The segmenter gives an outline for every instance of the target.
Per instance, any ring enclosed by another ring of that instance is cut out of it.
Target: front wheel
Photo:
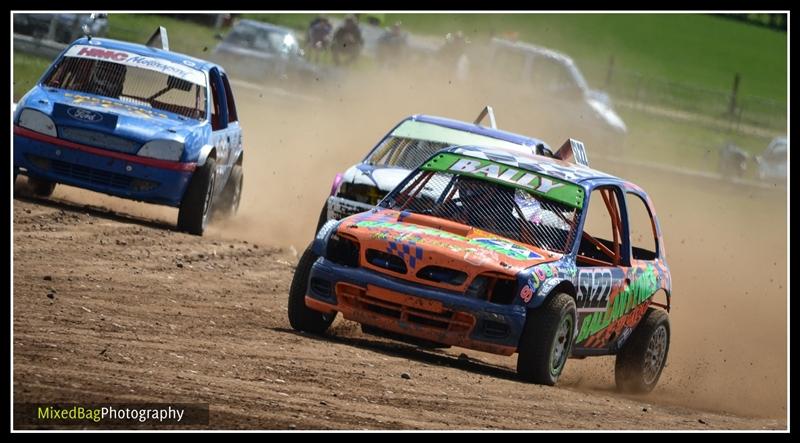
[[[558,293],[549,298],[542,306],[528,311],[526,322],[519,344],[518,353],[517,373],[523,380],[539,384],[550,385],[555,385],[565,366],[566,361],[570,354],[574,335],[576,316],[576,306],[572,297],[564,293]]]
[[[653,390],[664,368],[669,347],[670,329],[667,313],[659,309],[649,308],[645,315],[621,350],[617,353],[615,367],[615,381],[619,391],[637,393],[646,393]]]
[[[208,158],[203,166],[196,169],[190,181],[180,206],[178,218],[178,228],[183,231],[196,235],[202,235],[208,223],[209,213],[213,203],[213,195],[216,177],[216,163],[214,158]]]
[[[334,320],[336,314],[325,314],[308,308],[305,303],[305,298],[307,294],[308,284],[311,269],[318,257],[309,246],[302,255],[299,261],[291,284],[289,296],[288,311],[289,322],[293,329],[318,334],[323,334],[330,326]]]
[[[46,180],[31,176],[28,176],[27,184],[30,189],[36,196],[43,197],[50,197],[53,193],[57,183]]]

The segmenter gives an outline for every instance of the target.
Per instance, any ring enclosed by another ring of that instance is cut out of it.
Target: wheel
[[[563,293],[559,293],[552,296],[539,308],[529,310],[518,348],[517,374],[525,381],[552,386],[556,383],[570,354],[574,335],[576,316],[576,304],[570,295]]]
[[[178,228],[183,231],[196,235],[202,235],[207,225],[210,211],[213,203],[213,194],[216,176],[216,163],[214,158],[208,158],[203,166],[195,170],[187,188],[180,206],[178,218]]]
[[[319,218],[315,233],[318,233],[319,231],[322,227],[328,220],[328,215],[327,217],[328,212],[327,201],[326,202],[322,208]]]
[[[290,324],[295,330],[303,331],[318,334],[323,334],[329,327],[335,318],[335,314],[324,314],[306,307],[305,300],[311,268],[318,257],[309,246],[302,255],[299,261],[290,287],[288,307],[288,313]]]
[[[31,191],[36,195],[42,197],[49,197],[53,194],[56,184],[56,183],[46,180],[31,176],[28,176],[28,185]]]
[[[650,308],[631,335],[621,350],[617,353],[615,367],[615,380],[618,389],[624,392],[645,393],[652,391],[656,384],[665,365],[669,347],[670,331],[667,313],[659,309]]]
[[[213,219],[223,219],[232,217],[237,213],[240,202],[243,185],[243,170],[242,165],[238,164],[232,168],[228,181],[213,207]]]

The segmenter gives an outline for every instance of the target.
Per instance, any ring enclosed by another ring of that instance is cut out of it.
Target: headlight
[[[30,109],[24,109],[21,113],[19,119],[19,126],[23,127],[30,130],[50,136],[57,137],[57,130],[54,121],[48,116],[42,112]]]
[[[183,153],[184,144],[176,141],[168,140],[155,140],[147,143],[139,150],[138,155],[140,156],[154,158],[163,160],[178,161]]]

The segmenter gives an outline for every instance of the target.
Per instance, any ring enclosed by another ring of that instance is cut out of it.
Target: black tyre
[[[57,183],[46,180],[31,176],[28,176],[27,184],[30,189],[36,196],[45,197],[50,197],[53,193]]]
[[[215,219],[224,219],[232,217],[237,213],[240,202],[243,185],[243,170],[242,165],[238,164],[232,168],[228,181],[220,195],[214,204],[213,213]]]
[[[542,306],[528,311],[526,322],[518,348],[518,354],[517,373],[523,380],[539,384],[554,386],[562,372],[571,351],[576,319],[576,306],[572,297],[564,293],[559,293],[550,297]]]
[[[325,314],[311,309],[306,306],[305,301],[311,269],[318,256],[312,252],[310,245],[304,252],[299,261],[291,284],[289,295],[288,310],[289,322],[293,329],[316,334],[323,334],[330,326],[335,318],[335,314]]]
[[[317,226],[315,232],[317,234],[322,227],[328,220],[327,213],[327,201],[326,201],[323,206],[319,217]]]
[[[208,158],[203,166],[196,169],[190,181],[180,206],[178,218],[178,229],[196,235],[202,235],[207,225],[210,213],[210,209],[213,204],[213,195],[216,177],[216,163],[214,158]]]
[[[651,392],[656,385],[665,365],[669,348],[670,334],[669,320],[666,312],[659,309],[650,308],[616,356],[615,373],[615,379],[618,389],[624,392],[639,393]]]

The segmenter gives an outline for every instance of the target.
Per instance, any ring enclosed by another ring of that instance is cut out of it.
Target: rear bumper
[[[14,168],[21,173],[52,181],[124,198],[171,206],[179,206],[186,188],[195,168],[195,163],[182,163],[151,159],[82,145],[14,126]]]
[[[526,312],[524,306],[494,304],[479,300],[467,298],[461,294],[420,286],[362,268],[351,268],[336,264],[321,257],[313,266],[310,275],[306,304],[311,309],[326,313],[341,312],[346,319],[373,326],[385,330],[442,344],[457,346],[508,356],[514,353],[524,326]]]

